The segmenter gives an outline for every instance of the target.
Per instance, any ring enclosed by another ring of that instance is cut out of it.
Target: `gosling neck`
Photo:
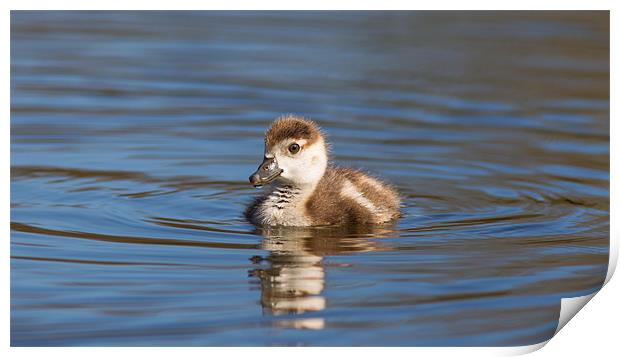
[[[298,197],[305,197],[310,195],[313,193],[322,177],[321,175],[317,180],[304,182],[300,182],[280,181],[276,183],[273,188],[274,191],[288,193]]]

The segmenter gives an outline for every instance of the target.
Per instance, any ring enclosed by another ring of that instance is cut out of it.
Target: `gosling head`
[[[264,159],[256,171],[249,178],[251,184],[256,187],[261,186],[276,180],[283,183],[301,187],[314,186],[321,178],[326,170],[328,159],[327,147],[323,136],[319,128],[313,121],[293,116],[285,116],[277,119],[268,130],[265,137]]]

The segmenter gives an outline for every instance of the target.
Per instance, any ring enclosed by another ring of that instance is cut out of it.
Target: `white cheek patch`
[[[315,143],[309,144],[306,139],[283,141],[278,147],[280,151],[277,157],[278,165],[283,171],[281,177],[295,185],[301,185],[316,184],[320,179],[324,173],[327,162],[327,154],[322,140]],[[292,154],[288,152],[288,148],[293,143],[299,144],[303,148],[296,154]]]

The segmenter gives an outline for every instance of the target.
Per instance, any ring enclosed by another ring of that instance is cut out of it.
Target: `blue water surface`
[[[11,18],[11,344],[15,346],[505,346],[534,344],[551,338],[557,326],[561,298],[588,294],[601,288],[607,269],[609,238],[609,12],[124,12],[12,11]],[[246,180],[261,160],[264,131],[273,119],[288,112],[315,119],[327,133],[335,163],[363,169],[395,185],[403,199],[403,218],[390,226],[287,229],[254,227],[243,218],[243,209],[258,192]]]

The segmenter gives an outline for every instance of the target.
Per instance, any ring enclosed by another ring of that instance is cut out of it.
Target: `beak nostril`
[[[262,170],[266,171],[270,171],[274,170],[275,166],[275,162],[272,161],[267,163],[262,166]]]
[[[282,173],[282,170],[279,170],[278,166],[274,159],[265,158],[265,159],[258,168],[249,178],[250,183],[256,187],[261,186],[274,180]]]

